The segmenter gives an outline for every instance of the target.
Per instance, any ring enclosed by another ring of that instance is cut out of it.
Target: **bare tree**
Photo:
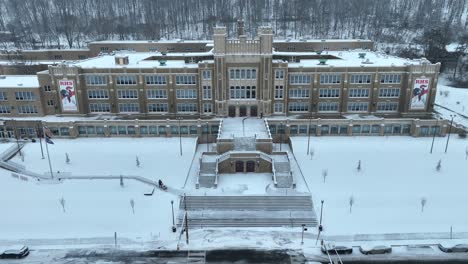
[[[130,199],[130,205],[132,209],[133,214],[135,214],[134,205],[135,207],[135,201],[132,199]]]
[[[436,170],[439,171],[441,170],[441,160],[439,160],[436,166]]]
[[[311,161],[312,160],[314,155],[314,148],[311,148],[309,152],[310,156]]]
[[[124,184],[123,177],[124,176],[120,175],[120,186],[123,187],[124,187]]]
[[[353,195],[351,195],[349,199],[350,213],[351,215],[352,211],[352,208],[354,204],[355,201]]]
[[[59,202],[61,206],[64,213],[66,212],[65,207],[65,200],[62,196],[59,200]]]
[[[140,167],[140,162],[138,156],[136,156],[136,166],[139,167]]]
[[[70,159],[68,153],[65,153],[66,157],[66,164],[70,164]]]
[[[422,197],[420,201],[421,205],[421,213],[424,212],[424,209],[427,203],[427,199],[424,197]]]
[[[325,184],[326,178],[328,175],[328,170],[326,169],[325,168],[322,172],[323,181]]]
[[[466,153],[465,160],[468,159],[468,145],[465,150],[465,155]]]
[[[361,160],[359,160],[358,163],[357,167],[357,171],[360,172],[361,170]]]

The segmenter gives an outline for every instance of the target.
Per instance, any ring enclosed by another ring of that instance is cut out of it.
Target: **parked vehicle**
[[[342,254],[352,254],[353,249],[351,247],[340,245],[336,245],[332,243],[322,244],[321,251],[325,254]]]
[[[29,249],[27,246],[21,245],[17,245],[19,246],[12,246],[4,249],[0,249],[0,259],[18,259],[26,257],[28,254],[29,256]]]
[[[468,252],[468,244],[457,244],[446,242],[444,243],[442,243],[438,244],[439,249],[444,252],[448,253],[457,252]]]
[[[390,253],[392,252],[392,248],[391,246],[383,245],[361,245],[359,248],[359,249],[361,253],[366,255],[371,254],[385,254]]]

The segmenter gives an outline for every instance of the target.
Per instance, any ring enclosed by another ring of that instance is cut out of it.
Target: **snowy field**
[[[445,119],[449,120],[451,119],[450,115],[457,114],[453,121],[456,123],[468,127],[468,88],[457,88],[446,85],[447,81],[445,79],[441,78],[437,88],[437,92],[436,99],[435,103],[441,106],[435,106],[435,110],[442,115]]]
[[[432,138],[392,137],[313,137],[310,142],[314,154],[312,158],[306,155],[307,137],[292,137],[294,152],[311,189],[317,213],[320,214],[320,201],[324,199],[323,223],[326,235],[337,235],[429,232],[449,232],[452,225],[454,232],[468,232],[468,212],[466,208],[468,197],[466,189],[468,182],[468,162],[465,158],[468,140],[459,139],[455,136],[451,138],[447,154],[444,153],[446,138],[436,138],[433,154],[429,154]],[[440,171],[436,169],[438,160],[442,160]],[[423,198],[426,200],[423,213],[421,206]],[[324,184],[323,170],[328,170]],[[352,212],[350,214],[350,202],[353,196]],[[356,170],[361,159],[361,171]]]
[[[169,240],[174,242],[175,236],[171,231],[172,221],[170,200],[174,200],[174,207],[176,215],[178,208],[178,195],[156,190],[153,196],[145,196],[144,193],[150,193],[153,187],[133,180],[125,180],[122,188],[118,180],[66,180],[56,184],[39,182],[35,180],[23,181],[12,177],[8,171],[0,170],[0,203],[1,207],[0,228],[1,239],[42,238],[67,238],[112,237],[116,231],[119,237],[124,237],[136,240]],[[54,140],[55,144],[49,146],[54,172],[67,173],[74,175],[139,175],[156,181],[160,178],[170,187],[178,189],[183,186],[195,149],[196,138],[183,138],[183,157],[179,153],[179,138],[138,139],[124,138],[113,138],[111,139],[90,139]],[[15,156],[14,161],[25,165],[28,170],[41,173],[49,171],[47,159],[41,159],[40,143],[28,143],[24,149],[25,162]],[[65,153],[69,154],[70,164],[65,163]],[[137,154],[140,162],[140,167],[135,166]],[[64,212],[60,201],[62,197],[66,208]],[[131,202],[133,199],[135,212],[132,211]]]

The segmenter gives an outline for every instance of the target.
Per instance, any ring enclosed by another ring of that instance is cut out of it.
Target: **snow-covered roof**
[[[319,59],[301,59],[299,63],[291,62],[288,64],[290,68],[311,67],[327,68],[332,67],[388,67],[393,66],[398,67],[402,67],[410,65],[418,65],[423,61],[419,59],[411,60],[385,54],[370,51],[358,50],[353,50],[351,51],[330,51],[320,54],[324,56],[329,55],[339,58],[340,59],[327,59],[325,65],[320,65]],[[273,55],[285,55],[285,52],[274,52]],[[360,53],[365,53],[365,58],[360,58]],[[297,55],[290,55],[293,56],[298,56],[303,53],[294,53]],[[304,55],[308,55],[305,52]]]
[[[154,60],[149,58],[156,56],[162,56],[162,54],[158,52],[120,52],[113,55],[109,54],[91,58],[84,60],[78,61],[74,63],[68,64],[83,68],[197,68],[199,64],[195,63],[185,63],[184,59],[185,57],[202,56],[208,56],[212,55],[212,51],[209,52],[185,53],[171,53],[166,56],[170,57],[180,57],[180,60],[166,60],[165,65],[160,65],[159,60]],[[125,65],[119,65],[115,63],[115,57],[121,57],[123,56],[128,56],[129,63]]]
[[[291,42],[303,42],[310,43],[337,42],[349,43],[350,42],[371,42],[371,40],[365,39],[274,39],[273,41],[274,43]]]
[[[0,88],[37,88],[39,87],[39,83],[38,79],[36,75],[4,75],[0,76]]]
[[[162,43],[213,43],[213,40],[189,40],[173,39],[171,40],[143,40],[123,40],[125,41],[111,40],[95,41],[88,43],[91,44],[141,44]]]

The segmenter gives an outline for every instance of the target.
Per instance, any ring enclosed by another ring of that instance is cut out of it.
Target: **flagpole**
[[[48,144],[46,139],[45,146],[46,144],[46,149],[48,160],[50,171],[52,180],[54,178],[53,173],[52,167],[51,163],[50,156],[48,148],[48,146],[49,142]],[[43,132],[45,135],[44,126],[43,128]]]
[[[44,159],[44,155],[42,143],[42,137],[43,135],[42,136],[41,132],[43,133],[43,130],[42,132],[40,126],[39,123],[37,127],[39,140],[41,151],[42,159]]]

